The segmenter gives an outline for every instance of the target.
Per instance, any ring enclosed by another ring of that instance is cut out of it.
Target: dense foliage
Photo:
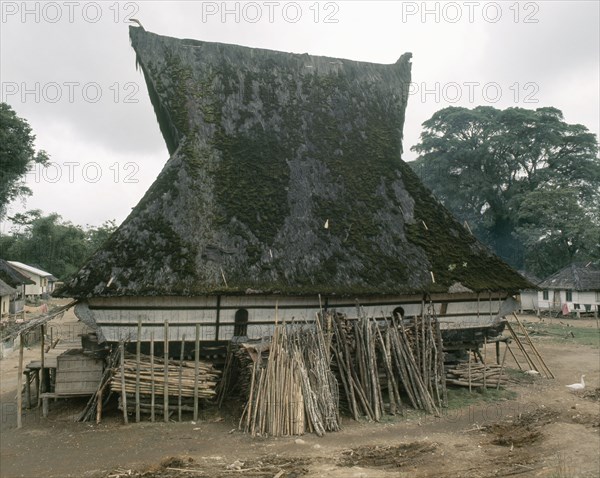
[[[600,164],[597,139],[585,126],[565,123],[561,110],[549,107],[530,110],[519,108],[500,110],[490,107],[463,108],[449,107],[436,112],[423,126],[420,142],[411,149],[421,155],[411,166],[423,181],[461,221],[466,221],[475,235],[514,267],[522,268],[543,277],[574,261],[600,259]]]
[[[98,249],[116,228],[114,221],[106,221],[101,227],[82,227],[63,220],[60,215],[53,213],[44,216],[40,210],[33,210],[22,214],[18,214],[10,218],[14,225],[11,234],[0,236],[0,259],[13,260],[36,266],[53,274],[60,279],[65,279],[78,270],[89,256]]]
[[[26,120],[19,118],[11,107],[5,103],[0,103],[0,220],[4,215],[8,204],[17,197],[30,195],[31,191],[24,183],[24,177],[32,163],[48,164],[49,159],[47,153],[42,150],[35,152],[34,147],[35,136]]]

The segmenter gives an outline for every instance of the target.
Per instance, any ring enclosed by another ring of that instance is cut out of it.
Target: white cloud
[[[142,74],[135,69],[135,56],[129,44],[127,16],[133,13],[149,31],[171,36],[391,64],[405,51],[413,52],[413,80],[419,89],[409,99],[405,128],[405,159],[415,159],[409,148],[418,141],[422,123],[438,110],[452,104],[471,107],[486,103],[498,107],[518,106],[530,108],[553,105],[564,111],[567,122],[582,123],[598,134],[599,101],[598,94],[599,30],[598,2],[474,2],[397,2],[299,2],[301,16],[295,23],[293,2],[278,2],[269,22],[269,2],[256,2],[263,16],[255,24],[256,8],[246,2],[229,2],[224,23],[221,17],[222,2],[100,2],[100,16],[97,22],[93,2],[74,2],[73,21],[69,21],[69,2],[51,2],[63,10],[61,20],[51,23],[57,14],[42,2],[27,3],[30,12],[23,17],[23,2],[3,2],[0,56],[2,98],[30,123],[37,137],[37,147],[46,149],[56,163],[79,162],[77,180],[69,182],[64,169],[62,179],[55,183],[44,180],[31,184],[34,194],[25,205],[13,204],[12,211],[34,208],[57,212],[75,223],[99,224],[108,219],[123,220],[154,180],[168,156],[147,93]],[[82,179],[83,166],[98,163],[103,175],[96,184]],[[123,183],[124,164],[138,164],[137,183]],[[115,164],[121,169],[120,181],[114,182]],[[98,87],[103,95],[98,102],[91,102]],[[57,90],[52,83],[60,85],[61,100],[54,102]],[[528,92],[538,103],[525,103]],[[74,99],[70,102],[68,85],[72,84]],[[501,97],[493,103],[498,87],[489,84],[499,85]],[[496,20],[495,4],[500,5],[500,18]],[[216,5],[217,13],[207,15]],[[25,88],[31,91],[22,97]]]

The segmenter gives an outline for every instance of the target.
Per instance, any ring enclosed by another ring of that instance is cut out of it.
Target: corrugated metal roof
[[[42,277],[48,277],[52,276],[52,274],[32,266],[27,265],[17,261],[7,261],[11,266],[15,267],[33,274],[38,275]]]

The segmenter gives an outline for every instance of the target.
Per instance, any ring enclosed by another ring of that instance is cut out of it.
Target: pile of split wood
[[[454,365],[447,365],[446,370],[446,383],[448,384],[472,388],[498,388],[506,386],[510,380],[504,369],[501,365],[465,362],[461,362]]]
[[[201,399],[207,399],[214,398],[216,394],[215,389],[221,373],[210,362],[198,361],[198,372],[194,361],[170,360],[166,363],[163,359],[146,355],[140,355],[139,363],[135,355],[125,354],[122,366],[114,366],[110,385],[112,390],[121,394],[125,391],[128,407],[135,407],[134,397],[139,394],[141,412],[150,413],[155,408],[162,411],[164,404],[163,396],[178,398],[179,402],[171,401],[172,405],[168,405],[169,409],[176,409],[181,407],[184,411],[193,411],[192,403],[197,389],[197,396]]]
[[[439,408],[447,404],[441,335],[438,321],[432,316],[416,317],[410,320],[378,319],[362,317],[357,320],[348,320],[343,315],[327,316],[325,322],[331,326],[333,334],[331,345],[335,357],[334,366],[343,388],[347,405],[355,419],[365,416],[378,422],[386,409],[392,415],[402,410],[401,392],[406,395],[412,407],[438,414]],[[389,404],[385,406],[386,398]]]

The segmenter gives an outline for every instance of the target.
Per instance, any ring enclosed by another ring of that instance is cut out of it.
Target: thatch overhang
[[[542,280],[533,274],[529,272],[523,270],[519,270],[521,271],[518,271],[521,276],[531,284],[535,286],[531,289],[527,289],[530,290],[536,290],[539,288],[536,286],[542,282]]]
[[[444,292],[457,283],[475,292],[493,290],[516,291],[532,285],[483,246],[438,202],[401,158],[403,128],[411,74],[410,53],[403,54],[396,63],[387,65],[165,37],[132,27],[129,34],[171,157],[149,190],[109,240],[55,296],[87,297],[231,294],[260,293],[298,295],[328,294],[344,296]]]
[[[6,260],[0,258],[0,279],[6,283],[11,287],[16,288],[22,285],[33,285],[36,283],[28,277],[23,274],[10,265]]]
[[[17,290],[6,283],[0,279],[0,297],[8,296],[12,296],[12,295],[17,293]]]

